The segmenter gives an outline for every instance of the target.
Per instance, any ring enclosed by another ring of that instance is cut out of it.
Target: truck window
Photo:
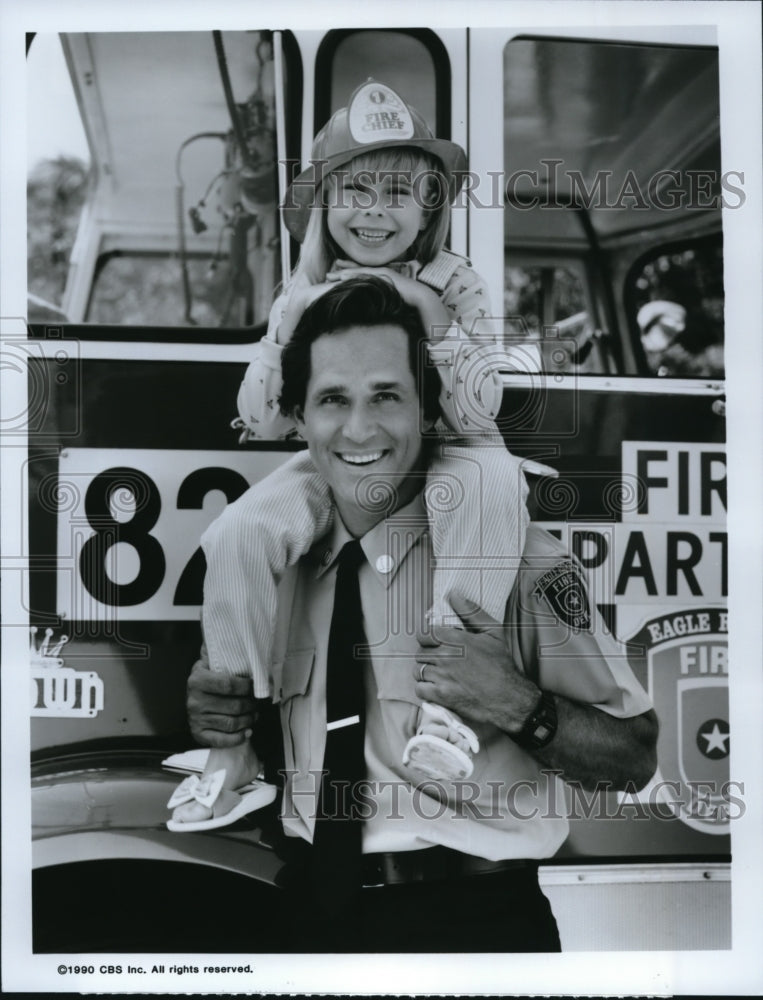
[[[447,56],[440,41],[434,33],[425,31],[373,30],[330,32],[322,44],[316,64],[316,132],[333,112],[346,105],[353,91],[370,77],[386,83],[417,108],[436,134],[450,135],[450,126],[446,116],[449,109],[449,78],[443,76],[443,70],[448,68]],[[321,88],[320,82],[329,81],[329,87]]]
[[[642,352],[646,374],[659,376],[724,378],[723,273],[723,253],[720,238],[674,246],[664,252],[652,253],[636,263],[625,283],[635,350]]]
[[[596,336],[586,299],[584,274],[578,265],[556,266],[552,264],[513,263],[513,258],[508,257],[505,270],[504,309],[504,336],[507,344],[537,339],[543,370],[554,373],[601,371],[601,362],[595,350]]]
[[[281,275],[278,215],[276,111],[273,32],[253,30],[238,32],[174,32],[69,34],[62,40],[75,92],[87,129],[93,164],[86,206],[75,235],[66,230],[68,269],[60,305],[69,322],[93,325],[92,335],[99,338],[97,324],[157,327],[155,339],[163,339],[162,326],[209,328],[202,338],[212,342],[241,341],[242,331],[265,323]],[[57,112],[56,103],[35,111],[35,128],[46,130]],[[34,242],[40,232],[39,209],[30,201],[30,239]],[[298,55],[291,45],[283,58],[287,76]],[[285,88],[295,103],[300,95]]]
[[[534,342],[545,372],[719,377],[723,373],[720,127],[717,49],[710,46],[639,45],[601,40],[518,37],[508,42],[503,49],[504,123],[504,298],[507,340]]]
[[[183,282],[179,280],[179,259],[156,253],[129,253],[116,251],[99,257],[91,296],[86,317],[90,323],[140,325],[146,323],[146,302],[151,302],[152,322],[160,326],[176,326],[186,309],[183,292]],[[236,299],[229,294],[230,280],[230,260],[227,254],[217,258],[197,253],[186,255],[183,265],[192,291],[192,319],[200,326],[212,327],[233,325],[232,312]]]

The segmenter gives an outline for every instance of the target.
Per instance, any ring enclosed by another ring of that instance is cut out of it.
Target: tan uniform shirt
[[[402,763],[404,747],[414,733],[420,703],[414,692],[416,636],[430,602],[432,559],[424,507],[420,497],[375,527],[360,541],[367,559],[359,572],[365,631],[371,653],[366,670],[367,715],[365,752],[368,775],[368,806],[362,844],[365,852],[402,851],[441,845],[490,860],[552,857],[568,833],[562,782],[501,731],[487,724],[476,726],[481,745],[470,780],[461,782],[423,783],[418,787]],[[637,716],[652,706],[632,673],[620,645],[605,631],[601,619],[590,603],[578,563],[569,557],[561,543],[540,528],[530,526],[520,571],[506,608],[507,644],[518,667],[544,688],[620,717]],[[335,585],[335,559],[349,535],[339,521],[328,539],[316,546],[282,581],[272,680],[274,699],[280,703],[287,775],[283,819],[286,833],[311,840],[325,743],[325,696],[326,656]]]

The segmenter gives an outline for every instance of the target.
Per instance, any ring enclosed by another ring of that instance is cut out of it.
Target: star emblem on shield
[[[717,760],[727,757],[729,752],[730,733],[728,723],[722,719],[714,718],[706,721],[697,729],[696,742],[701,754],[712,760]]]

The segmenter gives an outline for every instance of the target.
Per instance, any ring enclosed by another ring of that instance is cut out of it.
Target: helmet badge
[[[376,143],[387,139],[400,141],[412,138],[414,134],[414,123],[408,107],[392,89],[375,81],[370,81],[357,90],[349,107],[348,122],[351,135],[356,142],[362,144]]]

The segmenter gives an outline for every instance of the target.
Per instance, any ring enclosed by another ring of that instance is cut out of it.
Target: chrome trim
[[[504,388],[534,388],[540,391],[562,390],[580,392],[619,392],[666,396],[716,396],[725,394],[725,382],[718,380],[597,375],[586,375],[551,373],[529,373],[501,372]]]

